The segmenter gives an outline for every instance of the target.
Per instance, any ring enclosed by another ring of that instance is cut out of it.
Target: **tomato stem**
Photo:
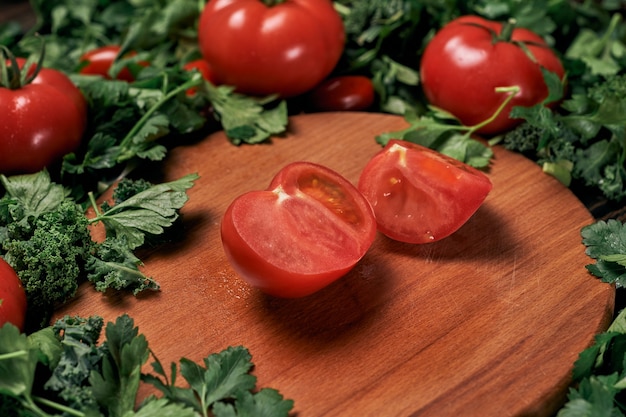
[[[495,37],[495,42],[511,42],[513,32],[517,24],[517,20],[513,18],[510,18],[503,24],[499,35]]]
[[[514,85],[516,86],[498,87],[495,88],[496,93],[505,93],[508,95],[506,97],[493,114],[487,119],[475,125],[468,127],[468,134],[472,133],[487,125],[495,120],[520,90],[520,86]]]
[[[17,58],[8,47],[0,44],[0,87],[8,88],[13,90],[18,89],[32,82],[37,76],[42,68],[45,55],[45,41],[41,37],[41,51],[35,64],[33,58],[29,57],[21,69],[17,61]]]
[[[285,2],[287,0],[262,0],[262,4],[263,3],[268,7],[273,7],[280,4]]]

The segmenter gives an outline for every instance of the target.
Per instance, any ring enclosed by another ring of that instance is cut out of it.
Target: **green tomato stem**
[[[286,0],[262,0],[262,4],[263,3],[268,7],[273,7],[282,3],[286,2]]]
[[[513,32],[516,27],[517,22],[515,18],[510,18],[504,23],[503,23],[501,31],[499,35],[495,38],[495,42],[511,42]]]
[[[494,121],[520,90],[520,87],[516,85],[512,86],[502,87],[496,87],[495,90],[498,93],[506,93],[507,95],[496,111],[487,119],[475,125],[469,127],[466,135],[470,135],[481,128]]]

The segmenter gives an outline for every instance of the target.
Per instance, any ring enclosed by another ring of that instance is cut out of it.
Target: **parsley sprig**
[[[224,417],[243,415],[262,417],[286,417],[293,406],[293,401],[284,399],[278,391],[270,388],[257,389],[250,352],[242,346],[230,347],[221,352],[209,355],[204,360],[204,366],[185,358],[170,366],[171,374],[168,378],[160,361],[149,348],[148,341],[128,315],[123,315],[105,325],[102,318],[97,316],[85,318],[67,316],[49,326],[27,336],[9,323],[0,328],[0,415],[28,415],[38,417],[50,417],[61,414],[76,417],[130,417],[165,416],[188,417],[206,416]],[[153,396],[138,400],[138,389],[142,381],[152,385],[164,394],[160,398]],[[141,371],[151,356],[155,359],[152,365],[153,372],[145,374]],[[184,388],[176,379],[179,372],[187,384]],[[99,337],[104,329],[104,341],[99,344]]]

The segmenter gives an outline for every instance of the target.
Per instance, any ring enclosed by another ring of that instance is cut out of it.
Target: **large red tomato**
[[[213,70],[219,83],[235,86],[241,93],[253,95],[278,94],[283,97],[291,97],[308,91],[325,78],[336,65],[343,51],[345,36],[342,20],[329,0],[286,0],[270,6],[259,0],[210,0],[205,6],[199,21],[199,44],[201,51]]]
[[[10,322],[21,330],[23,330],[25,322],[25,317],[27,306],[27,301],[24,289],[18,276],[11,266],[0,257],[0,328],[6,323]]]
[[[520,90],[495,120],[477,131],[484,134],[500,133],[515,126],[519,121],[508,117],[512,106],[532,106],[544,100],[549,94],[540,68],[543,67],[563,78],[564,69],[559,59],[540,36],[526,29],[511,27],[512,23],[503,24],[474,16],[464,16],[450,22],[439,31],[428,44],[422,57],[420,70],[423,89],[430,103],[455,115],[464,125],[473,126],[486,120],[495,113],[506,97],[506,93],[495,92],[496,87],[518,86]]]
[[[457,160],[420,145],[400,140],[392,140],[368,162],[359,179],[358,188],[370,202],[375,212],[378,230],[392,239],[408,243],[428,243],[437,241],[450,235],[466,223],[483,202],[492,188],[492,183],[484,173]]]
[[[0,126],[0,174],[31,173],[42,169],[78,147],[87,121],[87,105],[80,91],[65,74],[52,69],[41,68],[33,80],[23,86],[14,80],[19,76],[14,68],[8,63],[10,80],[2,80],[0,84],[0,112],[2,119]],[[17,59],[18,67],[23,67],[26,61],[22,59]],[[30,67],[29,74],[33,75],[34,67]]]
[[[282,297],[299,297],[308,295],[326,286],[346,274],[365,254],[373,242],[376,235],[376,223],[372,209],[368,202],[350,182],[334,171],[319,165],[307,162],[295,162],[284,167],[273,179],[267,190],[249,192],[236,198],[225,212],[221,226],[221,234],[225,252],[234,269],[250,284],[271,295]]]

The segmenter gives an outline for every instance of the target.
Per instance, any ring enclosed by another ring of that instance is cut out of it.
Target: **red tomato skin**
[[[25,318],[27,306],[27,301],[25,292],[20,279],[14,270],[7,262],[0,258],[0,328],[7,322],[11,323],[23,331],[25,323]]]
[[[489,178],[482,172],[459,161],[423,146],[400,140],[390,140],[387,145],[368,162],[359,179],[358,188],[368,200],[374,209],[379,231],[394,240],[414,244],[422,244],[434,242],[449,236],[465,224],[481,205],[491,190],[492,184]]]
[[[284,98],[291,97],[307,92],[325,78],[336,65],[343,51],[345,40],[345,34],[342,20],[329,0],[287,0],[270,8],[259,0],[209,0],[205,6],[199,19],[199,47],[205,58],[214,70],[219,83],[235,86],[239,92],[251,95],[262,95],[277,94]]]
[[[216,85],[217,79],[214,72],[207,61],[203,59],[198,59],[190,61],[183,65],[183,69],[190,71],[194,69],[197,69],[203,77],[206,80]]]
[[[248,192],[236,198],[226,210],[221,225],[222,240],[226,256],[237,273],[252,286],[270,295],[283,298],[294,298],[307,296],[323,288],[348,273],[365,254],[376,237],[376,223],[371,206],[352,184],[335,172],[319,165],[306,162],[297,162],[284,167],[275,177],[267,190]],[[306,185],[315,183],[316,178],[331,190],[331,194],[326,195],[323,187],[321,192]],[[339,198],[334,200],[323,196]]]
[[[32,82],[17,89],[0,88],[0,112],[3,116],[3,121],[0,125],[0,174],[19,174],[36,172],[48,166],[66,154],[78,148],[87,122],[87,104],[81,92],[64,73],[43,67]],[[26,62],[23,58],[16,60],[21,67]]]
[[[312,90],[309,99],[314,109],[321,111],[363,111],[368,109],[373,105],[375,97],[375,93],[372,81],[368,77],[355,75],[350,76],[339,76],[330,78],[324,81]]]
[[[214,85],[216,85],[217,81],[216,77],[214,72],[206,60],[202,59],[198,59],[196,60],[190,61],[183,65],[183,69],[188,70],[186,71],[198,70],[204,79]],[[192,96],[197,93],[197,88],[194,87],[187,90],[186,93],[188,96]]]
[[[80,68],[79,73],[86,75],[98,75],[106,79],[112,79],[108,72],[115,61],[121,49],[120,45],[106,45],[101,47],[95,48],[88,51],[82,55],[79,61],[81,63],[86,63],[86,65]],[[117,74],[115,79],[130,82],[134,81],[135,78],[128,67],[123,67]],[[128,55],[129,57],[137,54],[131,51]]]
[[[473,16],[464,16],[452,21],[441,29],[428,44],[421,59],[420,73],[423,90],[430,103],[455,115],[464,125],[472,126],[484,121],[494,114],[506,97],[505,93],[494,92],[495,87],[519,86],[521,90],[509,103],[496,119],[479,130],[479,133],[490,135],[504,132],[516,126],[520,121],[508,117],[513,106],[532,106],[544,100],[549,95],[541,71],[541,66],[556,74],[563,80],[565,72],[561,61],[540,36],[524,28],[515,28],[512,33],[512,41],[523,41],[536,60],[532,61],[520,46],[510,42],[493,42],[492,30],[499,35],[504,24]]]

